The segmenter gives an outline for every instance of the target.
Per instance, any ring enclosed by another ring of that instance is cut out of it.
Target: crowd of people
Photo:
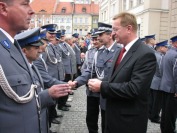
[[[56,109],[64,111],[69,111],[70,104],[67,104],[68,96],[75,94],[72,90],[86,84],[87,104],[86,122],[89,133],[98,133],[98,121],[100,111],[101,113],[101,123],[102,133],[146,133],[148,120],[149,119],[153,122],[160,123],[161,133],[176,133],[175,125],[177,113],[177,36],[170,38],[171,44],[169,45],[167,40],[157,43],[156,44],[155,35],[149,35],[140,39],[137,35],[137,23],[136,18],[133,14],[124,12],[114,16],[112,25],[101,22],[98,22],[98,28],[91,29],[85,37],[81,37],[77,32],[71,35],[65,35],[65,29],[58,29],[57,24],[49,24],[33,29],[28,29],[30,21],[34,13],[29,4],[29,0],[0,0],[0,55],[1,53],[0,63],[0,133],[53,133],[50,129],[51,123],[58,124],[62,123],[55,118],[64,116],[58,115]]]

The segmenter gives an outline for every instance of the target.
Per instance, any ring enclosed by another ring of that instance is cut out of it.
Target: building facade
[[[64,0],[43,0],[45,1],[38,0],[34,0],[30,3],[32,7],[32,8],[35,12],[36,13],[34,17],[31,21],[30,28],[39,27],[43,25],[53,23],[58,25],[58,29],[65,29],[67,34],[79,33],[82,36],[86,35],[92,28],[96,28],[99,16],[99,6],[92,1],[90,0],[68,0],[64,2]]]
[[[101,4],[100,8],[99,21],[110,23],[111,23],[112,17],[116,14],[117,14],[121,12],[127,12],[134,13],[137,19],[138,27],[138,33],[137,33],[139,37],[143,37],[147,35],[156,34],[156,38],[157,42],[160,41],[162,41],[168,39],[169,31],[169,27],[168,29],[169,23],[169,0],[118,0],[120,1],[112,0],[102,0],[100,6]],[[170,1],[174,1],[176,0],[172,0]],[[115,7],[114,5],[115,3]]]
[[[169,5],[169,10],[170,8],[169,13],[169,28],[168,26],[169,30],[169,38],[173,37],[173,36],[177,35],[177,0],[170,0]]]

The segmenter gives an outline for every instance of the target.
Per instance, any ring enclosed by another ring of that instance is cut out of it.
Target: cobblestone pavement
[[[58,111],[58,113],[62,114],[65,116],[61,119],[58,119],[62,122],[60,125],[52,124],[52,131],[56,131],[58,133],[88,133],[88,132],[85,120],[86,118],[86,96],[85,87],[83,86],[74,91],[74,95],[73,95],[69,97],[73,98],[72,102],[68,102],[69,105],[70,103],[72,107],[71,107],[69,111],[65,111],[65,112]],[[159,124],[151,123],[149,120],[148,122],[148,128],[147,133],[160,133],[160,129]],[[99,129],[99,133],[101,133],[101,129]],[[99,122],[100,124],[100,120],[99,118]]]

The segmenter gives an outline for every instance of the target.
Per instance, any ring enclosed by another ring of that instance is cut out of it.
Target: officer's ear
[[[0,2],[0,14],[6,16],[7,16],[8,8],[6,3],[2,2]]]
[[[26,57],[27,48],[26,50],[26,48],[22,48],[22,51]]]

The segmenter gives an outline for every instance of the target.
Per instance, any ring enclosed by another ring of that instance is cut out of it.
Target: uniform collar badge
[[[111,52],[114,52],[114,49],[112,49]]]
[[[4,40],[1,42],[4,47],[10,49],[11,47],[11,45],[8,40]]]

